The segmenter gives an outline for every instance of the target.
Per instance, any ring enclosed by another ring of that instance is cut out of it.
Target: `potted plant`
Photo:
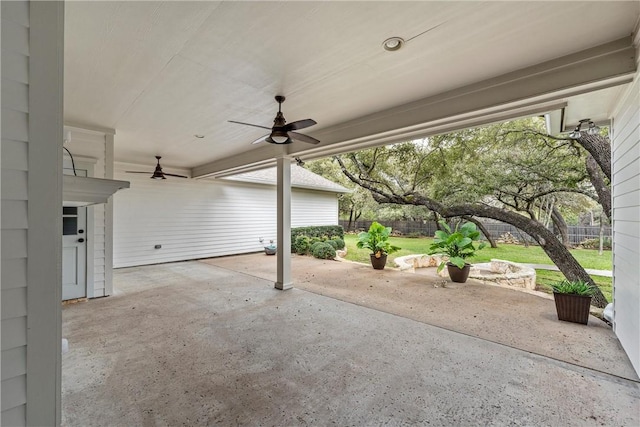
[[[563,280],[552,285],[558,320],[584,324],[587,324],[590,311],[591,301],[593,290],[589,284],[581,280],[577,280],[573,281]]]
[[[367,232],[362,232],[358,234],[357,247],[361,249],[364,248],[371,250],[370,258],[373,269],[384,269],[388,254],[395,252],[402,249],[389,243],[389,238],[392,230],[391,227],[386,227],[374,221]]]
[[[468,278],[470,269],[470,264],[466,263],[465,259],[474,256],[475,252],[485,247],[485,243],[481,242],[477,247],[473,244],[480,239],[480,233],[476,228],[474,223],[468,222],[462,225],[458,224],[453,231],[445,221],[441,220],[439,222],[444,230],[438,230],[435,232],[434,241],[429,249],[429,254],[440,254],[447,255],[449,259],[448,262],[442,261],[438,267],[438,273],[447,265],[450,278],[454,282],[465,283]]]

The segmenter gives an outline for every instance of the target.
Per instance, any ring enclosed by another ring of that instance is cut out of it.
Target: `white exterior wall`
[[[2,373],[1,424],[8,426],[33,425],[56,425],[60,423],[60,343],[61,253],[62,157],[62,77],[64,4],[60,2],[19,2],[1,2],[2,64],[1,200],[1,316],[2,320],[1,357]]]
[[[300,227],[314,225],[338,225],[338,201],[337,194],[333,193],[315,190],[309,190],[297,188],[293,188],[292,193],[291,216],[291,227]]]
[[[28,167],[28,116],[29,4],[25,2],[2,2],[2,119],[1,150],[2,169],[1,174],[1,230],[2,236],[1,263],[2,371],[2,425],[24,425],[26,418],[26,405],[27,283],[27,239],[28,223],[27,219],[28,197],[27,185]]]
[[[88,242],[91,246],[87,252],[87,294],[89,298],[106,296],[112,294],[112,286],[111,277],[106,266],[112,264],[111,223],[108,219],[113,210],[113,203],[91,205],[87,210],[87,236]],[[75,127],[66,127],[65,132],[65,138],[70,135],[70,140],[63,145],[73,154],[77,169],[82,169],[82,164],[91,164],[91,170],[87,176],[99,178],[112,178],[113,159],[110,153],[113,149],[113,131],[108,130],[102,131],[86,129]],[[65,160],[64,165],[65,169],[71,168],[71,163],[65,151],[64,156]]]
[[[131,188],[114,194],[114,268],[254,252],[263,250],[258,238],[263,237],[266,246],[270,239],[276,239],[276,188],[272,185],[255,184],[226,180],[190,180],[170,177],[165,180],[154,180],[143,174],[126,174],[124,170],[153,170],[150,166],[116,164],[116,179],[131,181]],[[338,205],[335,193],[293,188],[292,194],[292,226],[325,225],[334,225],[338,223]],[[187,171],[164,169],[165,172],[183,174]],[[154,249],[154,245],[162,245],[162,249]]]
[[[637,372],[640,374],[640,272],[638,268],[640,257],[640,78],[638,72],[632,85],[620,102],[613,116],[612,167],[612,194],[614,293],[614,330]]]

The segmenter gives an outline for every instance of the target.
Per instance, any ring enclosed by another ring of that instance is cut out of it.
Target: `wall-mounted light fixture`
[[[600,130],[600,128],[594,124],[594,123],[591,119],[587,118],[588,119],[583,119],[579,121],[579,123],[575,128],[575,129],[568,134],[568,137],[572,139],[579,139],[582,135],[581,130],[583,126],[588,126],[586,133],[589,135],[597,135]]]
[[[298,166],[303,167],[305,164],[306,163],[299,158],[300,157],[295,157],[295,160]]]

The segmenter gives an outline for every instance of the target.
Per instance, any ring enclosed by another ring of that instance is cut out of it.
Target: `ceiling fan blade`
[[[300,133],[292,132],[288,132],[289,137],[295,140],[303,142],[312,144],[316,144],[320,143],[320,141],[312,137]]]
[[[267,135],[264,135],[252,142],[251,144],[257,144],[262,142],[266,140],[266,138],[268,138],[270,134],[265,134]]]
[[[125,171],[125,173],[132,173],[149,174],[153,174],[153,172],[149,172],[135,171]]]
[[[314,125],[318,123],[312,119],[305,119],[303,120],[295,121],[287,124],[284,126],[284,130],[288,132],[303,129]]]
[[[264,129],[271,130],[271,128],[259,125],[258,125],[247,123],[236,121],[229,120],[228,122],[238,124],[244,125],[261,128]]]
[[[180,175],[178,175],[171,173],[162,172],[163,175],[170,176],[175,176],[177,178],[189,178],[188,176]]]

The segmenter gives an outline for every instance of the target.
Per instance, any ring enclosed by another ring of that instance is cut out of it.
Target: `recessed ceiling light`
[[[382,45],[385,50],[390,51],[396,51],[400,49],[406,41],[400,37],[391,37],[384,41]]]
[[[194,136],[199,139],[202,139],[206,136],[199,134],[195,134]]]

